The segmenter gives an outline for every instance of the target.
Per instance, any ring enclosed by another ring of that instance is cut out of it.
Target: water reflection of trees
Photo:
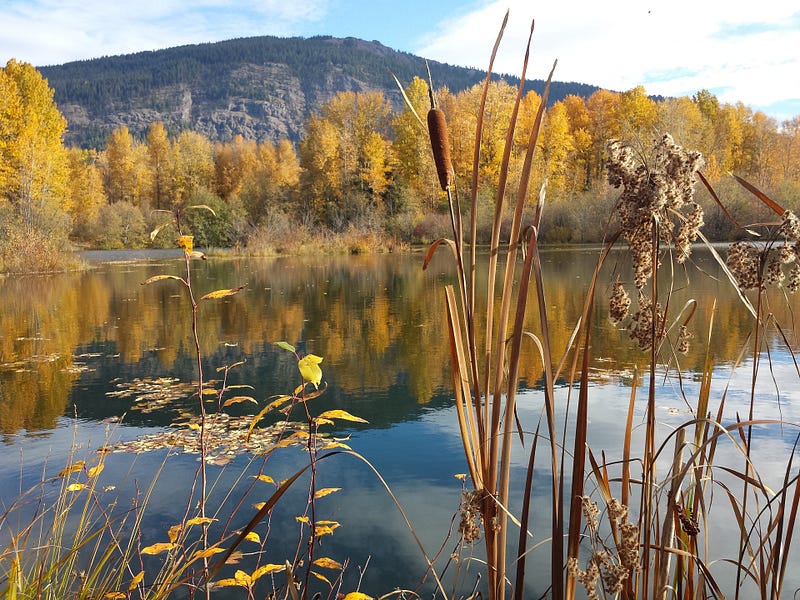
[[[424,273],[419,254],[320,258],[214,259],[194,264],[192,276],[198,295],[217,289],[247,284],[243,293],[200,307],[201,348],[210,369],[245,358],[247,362],[237,369],[236,378],[256,386],[257,399],[286,391],[298,383],[291,357],[270,344],[283,339],[324,357],[325,375],[331,386],[328,402],[346,404],[350,399],[376,419],[399,417],[403,410],[447,397],[451,385],[443,313],[443,284],[452,277],[451,259],[443,252]],[[103,399],[111,378],[171,375],[192,378],[191,316],[183,287],[171,280],[142,287],[143,280],[158,273],[182,274],[180,260],[157,264],[107,265],[79,274],[3,280],[0,285],[0,431],[50,429],[71,402],[98,418],[105,411],[89,409],[88,401],[109,411],[124,409]],[[676,272],[671,310],[676,311],[691,297],[699,303],[691,326],[696,335],[688,355],[679,357],[681,369],[700,369],[705,360],[707,334],[716,298],[712,351],[717,363],[734,359],[754,324],[707,252],[694,257],[699,267]],[[546,251],[543,257],[552,346],[558,353],[565,347],[582,307],[597,255],[596,251]],[[613,255],[599,281],[592,352],[605,368],[623,370],[647,360],[626,337],[606,320],[608,287],[613,272],[628,273],[624,254]],[[540,379],[540,363],[533,343],[523,346],[521,377],[531,385]],[[798,336],[786,300],[778,295],[770,298],[770,308],[794,340]],[[393,406],[383,418],[372,410],[370,402]],[[533,299],[529,329],[538,335]],[[486,298],[486,282],[478,281],[478,298]],[[74,382],[81,382],[79,398],[72,394]]]

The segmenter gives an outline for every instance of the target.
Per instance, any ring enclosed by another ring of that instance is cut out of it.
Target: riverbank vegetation
[[[318,437],[318,427],[360,418],[336,409],[312,416],[308,402],[324,391],[319,355],[301,355],[286,341],[276,343],[296,359],[301,385],[256,412],[250,431],[268,411],[296,405],[303,420],[286,440],[306,448],[308,465],[278,484],[261,471],[254,479],[275,487],[244,526],[234,530],[224,513],[214,513],[224,525],[218,543],[206,533],[217,519],[205,511],[206,399],[197,324],[198,304],[236,295],[244,286],[217,290],[195,300],[190,277],[195,241],[239,233],[225,242],[249,247],[257,231],[266,247],[305,231],[326,231],[410,242],[435,238],[424,258],[426,267],[437,250],[449,250],[458,275],[442,289],[448,329],[436,342],[449,349],[452,389],[467,472],[460,509],[451,532],[459,540],[455,551],[436,564],[422,548],[428,575],[443,598],[524,598],[529,554],[544,546],[548,570],[543,598],[632,598],[787,597],[795,521],[800,510],[800,477],[796,467],[797,424],[761,417],[764,378],[773,378],[771,338],[787,353],[797,374],[795,327],[778,324],[770,303],[785,302],[800,288],[800,223],[796,214],[796,162],[783,160],[797,148],[756,145],[757,113],[734,128],[736,107],[721,106],[704,92],[673,107],[699,116],[695,131],[682,119],[665,120],[670,101],[654,104],[641,89],[586,100],[586,129],[572,126],[568,99],[545,110],[547,100],[491,82],[462,94],[430,93],[422,79],[409,83],[409,111],[394,116],[379,94],[340,94],[309,120],[300,148],[236,140],[215,146],[192,131],[173,139],[156,123],[144,143],[118,129],[103,152],[81,153],[87,181],[95,181],[106,221],[84,220],[87,233],[100,224],[107,231],[120,208],[119,228],[133,237],[138,214],[146,227],[149,211],[173,210],[187,276],[158,274],[144,283],[183,283],[190,297],[200,419],[185,425],[199,434],[198,505],[190,495],[183,521],[165,530],[166,540],[142,547],[136,531],[121,539],[107,513],[72,542],[50,541],[49,516],[13,534],[1,583],[10,596],[50,597],[51,578],[61,586],[56,597],[161,598],[182,587],[190,597],[210,597],[215,587],[241,588],[241,597],[256,598],[255,584],[269,586],[270,598],[314,598],[314,584],[329,598],[365,600],[370,596],[340,585],[346,564],[318,554],[318,541],[340,525],[317,517],[317,501],[340,488],[316,489],[315,468],[320,461],[341,454],[339,439]],[[732,367],[747,353],[752,358],[746,414],[730,414],[725,387],[712,380],[714,355],[704,347],[702,367],[689,369],[684,361],[690,342],[704,344],[714,328],[714,299],[693,298],[677,304],[675,291],[690,279],[692,244],[705,242],[749,313],[751,332]],[[616,433],[622,448],[594,448],[590,440],[593,387],[591,375],[600,294],[608,295],[609,317],[641,352],[629,384],[629,408]],[[593,278],[575,293],[584,308],[568,336],[551,336],[551,329],[563,327],[546,295],[539,245],[546,241],[603,241]],[[263,564],[272,507],[305,471],[311,472],[294,559]],[[94,463],[71,463],[54,481],[60,483],[58,514],[78,506],[62,499],[85,491],[87,509],[103,505],[94,495],[103,455]],[[32,228],[45,220],[36,211],[55,208],[49,188],[30,177],[8,202],[21,224]],[[755,437],[762,426],[785,437],[777,482],[762,475]],[[517,403],[523,369],[531,369],[543,410],[521,416]],[[208,394],[222,415],[230,404],[259,402],[250,396],[228,397],[227,374],[238,363],[218,368],[221,380]],[[665,393],[685,403],[686,421],[662,428],[657,410]],[[630,257],[630,269],[614,269],[615,278],[603,282],[600,271],[617,245]],[[475,247],[489,242],[485,296],[479,292]],[[256,570],[239,568],[237,550],[246,541],[259,545]],[[524,492],[515,497],[511,481],[513,456],[523,456]],[[92,548],[90,568],[75,572],[77,550]],[[729,168],[749,176],[733,180],[742,197],[720,181]],[[385,581],[386,597],[422,597]],[[736,239],[723,260],[708,240]],[[717,522],[734,532],[734,544],[719,544]],[[774,132],[774,142],[794,140],[789,122]],[[688,375],[701,381],[694,398],[681,379]],[[711,313],[706,331],[696,329],[698,312]],[[35,87],[46,88],[29,68],[20,67]],[[449,568],[454,590],[448,595],[441,574]],[[36,554],[42,549],[66,549],[66,556]],[[163,563],[150,563],[141,555],[167,555]],[[65,214],[86,202],[58,205]],[[661,129],[669,122],[681,143]],[[430,138],[418,116],[427,112]],[[708,199],[694,196],[698,180]],[[686,149],[693,140],[709,153]],[[716,116],[704,121],[702,105]],[[523,346],[534,349],[523,364]]]
[[[161,122],[152,123],[144,139],[136,139],[124,126],[110,133],[103,149],[65,148],[62,139],[68,125],[53,102],[53,91],[33,66],[11,60],[0,73],[0,209],[4,214],[0,270],[51,270],[65,263],[64,248],[140,248],[169,242],[176,236],[148,239],[158,217],[152,212],[203,203],[215,212],[194,211],[187,219],[199,247],[231,247],[257,254],[294,253],[323,249],[355,253],[390,249],[431,241],[448,232],[447,199],[436,184],[427,133],[411,111],[425,112],[429,85],[420,77],[404,83],[409,105],[398,113],[380,92],[340,92],[307,119],[303,138],[297,146],[288,141],[260,142],[239,137],[217,142],[191,130],[170,134]],[[548,180],[548,212],[541,224],[542,243],[598,242],[616,200],[604,174],[607,161],[606,140],[616,138],[642,152],[667,131],[679,144],[699,150],[705,158],[704,173],[737,223],[761,222],[766,215],[748,201],[743,190],[727,176],[730,171],[747,179],[769,194],[780,196],[789,209],[800,204],[800,116],[781,122],[744,105],[723,103],[705,89],[690,97],[655,100],[639,87],[621,93],[599,90],[587,98],[571,95],[546,107],[547,127],[540,136],[531,170],[532,190]],[[478,167],[477,243],[489,242],[506,122],[514,105],[516,89],[503,81],[492,81],[486,90],[486,106]],[[465,192],[472,192],[472,135],[483,88],[479,85],[456,94],[437,88],[437,99],[448,119],[455,178]],[[731,240],[742,234],[708,194],[701,193],[698,200],[705,212],[706,234],[712,240]],[[528,141],[520,134],[512,140],[507,177],[511,186],[520,180]],[[529,91],[519,103],[520,130],[525,131],[543,99]],[[525,219],[531,219],[532,199],[524,206]],[[510,227],[511,216],[503,214],[503,229]]]

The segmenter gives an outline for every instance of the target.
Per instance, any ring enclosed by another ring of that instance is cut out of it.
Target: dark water
[[[219,379],[218,367],[244,362],[231,370],[229,384],[253,386],[247,392],[263,407],[273,395],[289,393],[299,382],[295,358],[273,344],[284,339],[303,352],[321,356],[327,392],[313,401],[312,411],[343,409],[368,421],[368,425],[340,422],[333,431],[373,465],[390,485],[430,557],[442,550],[437,565],[441,570],[456,546],[455,537],[445,542],[460,500],[461,482],[453,476],[466,470],[452,400],[442,287],[454,278],[450,262],[444,253],[423,273],[421,254],[404,255],[259,259],[217,258],[193,263],[191,277],[196,297],[215,290],[246,286],[238,295],[202,304],[198,316],[205,378]],[[95,262],[83,273],[0,280],[0,431],[5,445],[0,464],[0,493],[6,505],[20,492],[63,467],[69,450],[88,455],[105,444],[165,430],[182,412],[196,410],[191,398],[176,399],[154,411],[139,411],[135,397],[112,396],[138,379],[172,378],[186,383],[197,379],[190,310],[185,288],[173,279],[142,286],[143,281],[158,274],[183,275],[183,260],[169,253],[158,258],[127,254],[128,262]],[[698,373],[709,356],[715,364],[713,403],[725,394],[731,413],[749,408],[753,321],[709,253],[697,252],[692,267],[675,273],[671,310],[676,312],[690,299],[698,306],[690,325],[696,334],[688,355],[670,358],[669,374],[659,380],[659,414],[664,436],[690,416],[699,391]],[[426,569],[421,553],[388,493],[370,468],[351,456],[339,455],[319,463],[319,487],[340,487],[341,491],[319,500],[317,517],[337,520],[342,526],[324,540],[319,554],[349,562],[344,590],[354,589],[361,577],[361,590],[374,595],[396,588],[416,589]],[[618,455],[633,369],[644,367],[648,358],[606,320],[608,284],[614,271],[628,273],[622,253],[603,270],[594,319],[596,326],[592,350],[596,375],[590,402],[590,446]],[[144,544],[166,540],[166,530],[181,519],[197,469],[197,456],[161,451],[108,454],[104,481],[116,488],[108,493],[124,501],[158,477],[146,510]],[[791,323],[797,299],[774,294],[769,308],[784,329],[772,329],[765,341],[772,363],[760,366],[758,417],[800,422],[798,372],[783,339],[796,346],[799,328]],[[551,344],[563,350],[580,312],[598,252],[590,249],[548,251],[543,254]],[[290,447],[263,461],[244,454],[225,466],[209,466],[212,479],[219,478],[209,503],[227,517],[259,469],[280,481],[305,464],[303,451]],[[268,560],[278,563],[293,555],[298,543],[297,517],[304,508],[307,489],[300,485],[283,499],[270,520]],[[778,486],[797,430],[764,426],[756,431],[763,477]],[[539,363],[532,343],[522,350],[520,416],[527,429],[533,430],[541,408]],[[530,592],[541,593],[545,553],[530,555]],[[271,488],[252,490],[231,529],[242,524]],[[539,470],[535,495],[546,506],[548,471]],[[546,536],[546,507],[533,525],[535,542]],[[464,592],[480,569],[472,566],[458,582]],[[229,409],[236,416],[259,410],[250,402]],[[738,465],[735,446],[720,448],[719,455]],[[521,451],[515,467],[517,489],[525,461]],[[723,527],[714,543],[730,543]],[[562,387],[560,402],[566,407],[567,389]],[[479,297],[485,296],[485,282],[479,284]],[[430,576],[422,590],[431,591]],[[529,330],[539,331],[532,317]]]

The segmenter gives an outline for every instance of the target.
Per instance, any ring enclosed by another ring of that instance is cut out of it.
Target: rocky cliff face
[[[391,73],[407,84],[415,76],[425,77],[425,63],[422,58],[392,50],[376,42],[325,37],[308,39],[262,37],[243,39],[71,63],[40,69],[55,91],[55,100],[68,122],[67,142],[85,147],[103,147],[109,132],[121,126],[127,126],[133,135],[143,137],[151,123],[161,121],[172,134],[191,128],[214,140],[228,141],[238,134],[257,141],[300,140],[306,117],[338,92],[380,90],[400,109],[402,100]],[[431,68],[435,83],[458,91],[483,80],[485,72],[431,62]],[[556,84],[551,91],[551,99],[556,100],[569,93],[587,95],[597,88],[580,84]],[[540,92],[543,82],[534,81],[529,86]],[[577,86],[581,89],[567,89],[562,86]]]

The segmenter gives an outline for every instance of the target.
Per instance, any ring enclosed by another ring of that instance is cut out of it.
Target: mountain
[[[284,138],[298,141],[307,115],[340,91],[381,90],[399,109],[402,100],[391,73],[405,85],[415,76],[427,77],[424,58],[388,48],[376,41],[333,37],[287,38],[262,36],[87,60],[39,68],[55,92],[55,100],[68,122],[67,143],[84,147],[103,147],[110,130],[126,125],[133,134],[142,137],[151,123],[161,120],[171,133],[191,128],[214,140],[227,141],[237,134],[260,141]],[[434,85],[460,91],[483,80],[486,72],[430,61]],[[571,94],[588,96],[599,88],[586,84],[554,82],[551,88],[551,102]],[[527,82],[527,87],[541,93],[544,87],[542,79]],[[513,86],[518,84],[518,77],[505,77]]]

